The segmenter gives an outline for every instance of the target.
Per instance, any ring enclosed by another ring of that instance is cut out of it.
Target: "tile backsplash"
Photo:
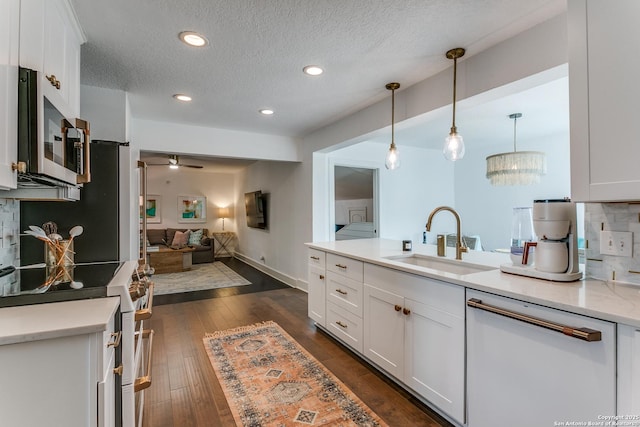
[[[587,277],[603,280],[609,280],[613,279],[621,281],[640,285],[640,203],[585,203],[585,238],[587,246],[585,250],[586,266],[585,272]],[[633,244],[632,257],[625,257],[600,254],[600,230],[611,231],[626,231],[633,232]]]

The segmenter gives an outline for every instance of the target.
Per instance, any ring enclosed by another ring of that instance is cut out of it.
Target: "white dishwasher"
[[[594,422],[603,421],[598,417],[615,415],[616,406],[615,323],[605,321],[478,291],[467,290],[467,418],[469,427],[536,427],[560,425],[589,425],[588,421]]]

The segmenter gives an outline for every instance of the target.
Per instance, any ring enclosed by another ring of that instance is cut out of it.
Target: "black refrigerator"
[[[81,225],[84,229],[83,233],[74,239],[75,263],[111,261],[119,261],[119,152],[121,147],[129,144],[110,141],[92,140],[91,145],[90,161],[91,173],[91,182],[84,184],[81,190],[80,201],[20,201],[20,222],[21,232],[28,229],[29,225],[42,226],[45,222],[52,221],[57,224],[58,233],[66,239],[72,226]],[[22,236],[20,243],[20,264],[24,266],[44,262],[44,243],[31,236]]]

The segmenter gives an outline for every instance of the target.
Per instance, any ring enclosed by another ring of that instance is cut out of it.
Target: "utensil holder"
[[[45,248],[45,264],[48,266],[68,266],[74,264],[74,246],[72,240],[60,240],[53,243],[46,243]]]

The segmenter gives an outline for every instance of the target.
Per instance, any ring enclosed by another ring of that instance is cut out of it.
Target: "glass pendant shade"
[[[399,153],[395,143],[392,142],[387,153],[385,161],[385,167],[390,170],[394,170],[400,167],[400,162]]]
[[[393,82],[395,83],[389,83],[385,86],[387,90],[392,90],[392,104],[391,127],[391,143],[385,159],[385,167],[390,170],[394,170],[400,167],[400,160],[399,153],[394,141],[394,124],[395,102],[395,90],[399,88],[401,84]]]
[[[457,65],[457,59],[461,57],[465,54],[465,49],[461,48],[455,48],[446,52],[446,57],[449,59],[453,59],[454,63],[453,86],[453,92],[452,125],[449,135],[445,140],[445,143],[443,149],[443,154],[446,160],[451,161],[456,161],[462,159],[465,153],[465,147],[463,139],[461,135],[457,133],[457,130],[455,122],[456,110],[456,87]]]
[[[464,157],[465,151],[465,147],[463,137],[453,130],[446,139],[443,150],[443,154],[445,158],[450,161],[455,161],[460,159]]]
[[[523,116],[519,113],[513,113],[508,118],[514,119],[514,151],[492,155],[486,158],[487,165],[486,176],[494,186],[525,185],[536,184],[540,182],[541,176],[546,174],[546,158],[545,153],[536,151],[522,151],[518,152],[516,148],[516,123],[518,118]]]

